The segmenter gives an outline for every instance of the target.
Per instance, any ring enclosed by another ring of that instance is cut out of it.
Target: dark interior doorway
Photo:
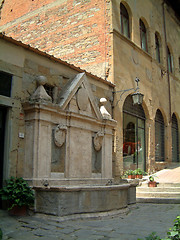
[[[0,188],[2,188],[3,180],[3,172],[4,158],[4,154],[5,138],[5,128],[6,112],[6,108],[1,106],[0,107]],[[0,208],[2,207],[2,203],[0,199]]]
[[[123,106],[123,166],[124,170],[140,168],[145,171],[146,169],[146,156],[145,135],[145,114],[142,105],[133,105],[132,97],[130,94],[126,99]]]

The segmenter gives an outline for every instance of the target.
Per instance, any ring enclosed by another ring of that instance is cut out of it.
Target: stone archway
[[[124,170],[129,169],[133,169],[140,168],[144,170],[145,170],[146,166],[146,155],[145,134],[145,119],[146,119],[144,111],[142,106],[140,105],[133,105],[132,98],[130,94],[126,99],[123,106],[123,164]]]

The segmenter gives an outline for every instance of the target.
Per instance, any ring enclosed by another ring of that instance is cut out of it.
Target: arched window
[[[155,122],[155,160],[158,161],[164,161],[165,157],[164,150],[164,134],[165,136],[164,131],[165,133],[164,121],[161,111],[158,109],[156,113]]]
[[[156,59],[160,64],[160,45],[159,38],[157,33],[155,33],[155,45],[156,55]]]
[[[120,7],[120,12],[121,28],[121,33],[128,38],[130,38],[129,23],[129,15],[127,10],[123,4],[121,2]]]
[[[140,19],[139,23],[140,31],[140,35],[141,47],[144,51],[148,52],[147,41],[147,31],[145,26],[142,20]]]
[[[178,124],[177,119],[174,113],[173,112],[172,119],[172,162],[179,162],[179,143],[178,128]]]
[[[169,72],[173,73],[172,72],[172,56],[168,46],[167,45],[167,50],[168,64],[168,68]]]

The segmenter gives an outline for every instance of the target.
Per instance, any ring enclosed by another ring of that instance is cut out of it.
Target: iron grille
[[[176,114],[173,114],[172,119],[172,162],[179,162],[179,143],[178,128],[178,124],[177,119],[175,115]]]
[[[165,157],[164,150],[164,121],[161,111],[158,109],[156,113],[155,122],[155,160],[158,161],[164,161]]]
[[[132,97],[130,94],[126,99],[124,103],[123,110],[124,112],[132,115],[145,120],[145,114],[142,106],[140,105],[142,104],[137,104],[133,105]]]

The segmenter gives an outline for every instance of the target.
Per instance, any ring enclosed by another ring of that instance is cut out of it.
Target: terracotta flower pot
[[[138,174],[137,173],[136,178],[141,179],[142,179],[142,174]]]
[[[148,182],[148,187],[157,187],[157,183],[155,181],[152,181]]]
[[[27,216],[27,206],[23,205],[25,206],[16,206],[18,205],[14,206],[11,210],[10,208],[9,213],[10,215],[19,216]]]
[[[128,175],[128,179],[135,179],[135,175]]]

